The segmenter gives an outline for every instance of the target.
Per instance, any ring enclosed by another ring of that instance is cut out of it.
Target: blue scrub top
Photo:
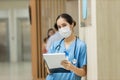
[[[66,51],[69,53],[68,58],[68,59],[71,63],[74,58],[74,50],[75,46],[76,46],[75,55],[76,60],[77,58],[77,63],[74,65],[79,68],[80,68],[84,66],[85,65],[87,65],[87,55],[86,48],[86,44],[78,38],[76,39],[78,40],[74,40],[71,44],[67,50],[66,50],[64,40],[62,42],[61,41],[61,40],[54,43],[52,45],[48,51],[48,53],[52,53],[50,54],[55,53],[64,53],[64,51]],[[76,75],[77,74],[73,74],[75,73],[71,71],[70,73],[53,73],[49,74],[46,78],[46,80],[81,80],[81,77]],[[59,51],[57,46],[60,45],[60,47]],[[76,41],[76,45],[75,44]],[[55,48],[57,47],[57,49]],[[60,43],[61,42],[61,45]]]

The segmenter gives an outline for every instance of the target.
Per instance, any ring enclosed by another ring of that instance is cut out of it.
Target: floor
[[[0,63],[0,80],[32,80],[31,64],[30,62],[22,62],[18,63]]]

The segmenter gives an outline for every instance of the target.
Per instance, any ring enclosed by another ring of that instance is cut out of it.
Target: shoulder
[[[62,39],[56,41],[55,40],[53,44],[57,46],[58,45],[64,40]]]
[[[51,36],[48,40],[53,41],[57,41],[62,39],[63,38],[57,31],[55,34]]]
[[[78,38],[77,49],[77,50],[80,56],[81,55],[83,57],[87,55],[87,46],[85,42],[79,39]]]
[[[77,40],[80,45],[86,45],[85,41],[81,40],[79,37]]]
[[[77,40],[77,46],[80,47],[86,47],[86,43],[82,40],[79,38]]]

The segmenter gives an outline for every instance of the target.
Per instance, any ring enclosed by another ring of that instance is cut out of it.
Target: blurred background
[[[30,30],[31,28],[29,20],[29,13],[28,8],[29,4],[29,0],[0,0],[0,80],[32,80],[31,63],[31,34]]]
[[[120,80],[120,68],[119,70],[120,64],[119,65],[120,57],[119,59],[120,53],[120,20],[119,16],[120,12],[119,7],[120,9],[120,1],[118,0],[0,0],[0,80],[44,80],[46,75],[46,73],[44,70],[44,64],[42,60],[41,46],[44,38],[46,37],[48,28],[53,28],[53,27],[56,17],[63,12],[68,13],[73,17],[77,24],[74,31],[76,35],[86,42],[87,46],[87,57],[88,61],[87,68],[87,79],[83,78],[83,80]]]

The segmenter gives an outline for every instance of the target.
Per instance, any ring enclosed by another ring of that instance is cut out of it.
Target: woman
[[[49,28],[51,29],[48,29],[47,35],[48,36],[43,39],[42,48],[42,53],[47,53],[47,49],[46,48],[47,42],[50,37],[55,34],[55,30],[53,28]]]
[[[48,38],[52,36],[54,33],[55,35],[55,30],[53,28],[49,28],[51,29],[48,29],[47,36]]]
[[[59,15],[56,20],[57,25],[59,30],[59,33],[65,38],[61,40],[54,43],[51,47],[48,52],[51,53],[56,53],[54,52],[61,53],[65,53],[66,55],[67,58],[68,56],[68,60],[63,60],[61,63],[61,64],[66,70],[70,70],[70,72],[68,73],[52,73],[47,76],[46,80],[81,80],[82,75],[83,76],[86,76],[87,72],[87,58],[86,54],[87,56],[86,49],[86,44],[74,35],[74,33],[73,28],[74,28],[76,24],[75,22],[70,15],[64,13],[64,14]]]
[[[42,44],[42,53],[47,53],[46,45],[48,40],[48,37],[45,37]]]

